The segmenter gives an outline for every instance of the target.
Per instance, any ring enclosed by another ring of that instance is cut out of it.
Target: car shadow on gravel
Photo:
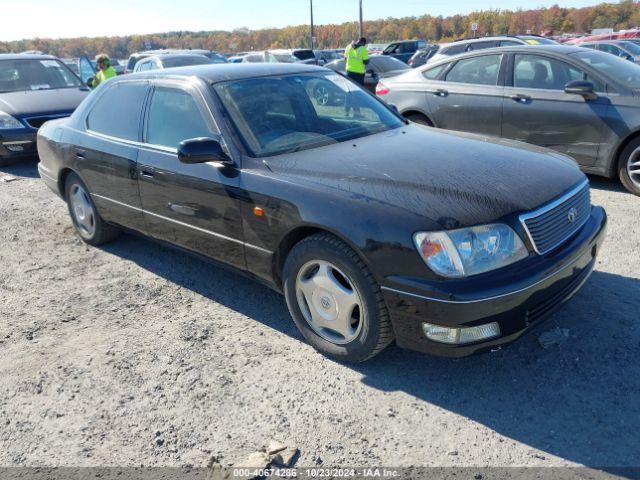
[[[477,422],[512,440],[532,447],[532,462],[544,462],[537,449],[571,462],[602,468],[640,465],[640,395],[640,329],[637,322],[637,297],[640,290],[640,280],[597,271],[576,297],[546,322],[511,346],[499,352],[460,359],[435,358],[391,346],[377,357],[363,364],[342,366],[360,372],[364,384],[381,391],[404,391],[420,402],[432,404]],[[254,281],[186,254],[138,237],[126,235],[120,241],[103,247],[105,251],[134,262],[157,275],[298,340],[303,341],[289,316],[283,297]],[[556,327],[568,329],[569,337],[559,345],[544,350],[536,340],[540,333]],[[415,415],[424,415],[417,407]]]
[[[618,178],[608,178],[599,176],[589,175],[589,179],[590,185],[592,189],[603,190],[613,192],[625,193],[632,196],[632,193],[628,192],[622,185]]]
[[[0,165],[0,177],[4,174],[10,175],[15,177],[32,178],[40,178],[37,167],[39,161],[36,157],[35,159],[17,160],[7,165]]]
[[[363,383],[385,391],[403,391],[417,398],[477,422],[508,438],[563,459],[625,476],[625,472],[617,471],[613,467],[640,467],[640,328],[637,321],[640,280],[596,271],[575,298],[544,323],[507,348],[499,352],[453,360],[425,356],[395,348],[389,349],[366,364],[355,367],[363,375]],[[544,350],[536,339],[541,333],[557,327],[568,330],[569,336],[560,344]],[[545,461],[544,455],[531,451],[532,462]],[[465,446],[459,445],[458,451],[463,451]]]

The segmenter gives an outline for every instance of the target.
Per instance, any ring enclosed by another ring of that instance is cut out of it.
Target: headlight
[[[519,236],[508,226],[504,224],[492,224],[487,225],[448,231],[430,232],[422,232],[414,234],[414,241],[419,252],[425,262],[434,272],[445,277],[456,278],[474,275],[504,267],[527,257],[528,252]]]
[[[17,129],[24,128],[24,125],[16,119],[10,115],[4,112],[0,111],[0,129]]]

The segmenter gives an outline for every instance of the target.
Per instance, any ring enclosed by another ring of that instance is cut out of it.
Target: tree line
[[[364,30],[369,41],[375,43],[386,43],[394,40],[420,38],[432,42],[446,42],[472,35],[471,28],[472,23],[477,23],[479,28],[477,35],[514,34],[551,32],[555,34],[588,32],[597,28],[629,29],[640,25],[640,3],[635,0],[623,0],[618,3],[603,3],[592,7],[576,8],[562,8],[557,5],[546,8],[510,10],[490,10],[476,11],[466,15],[440,16],[424,15],[416,17],[390,18],[364,22]],[[280,28],[254,30],[238,29],[231,31],[202,31],[196,32],[180,31],[155,34],[111,37],[53,39],[38,38],[6,42],[0,42],[0,53],[36,50],[62,57],[92,56],[101,52],[107,53],[113,58],[126,58],[132,52],[154,48],[186,48],[215,50],[221,52],[232,52],[273,48],[309,47],[309,25],[300,25]],[[342,48],[359,35],[359,26],[355,21],[339,24],[317,25],[315,32],[318,48]]]

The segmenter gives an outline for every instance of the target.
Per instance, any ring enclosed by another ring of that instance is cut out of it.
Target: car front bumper
[[[36,138],[37,131],[17,131],[15,132],[0,132],[0,159],[16,159],[36,157],[37,155]]]
[[[452,283],[448,296],[446,282],[435,284],[407,278],[393,278],[381,288],[390,312],[397,344],[401,347],[439,356],[462,357],[485,351],[497,349],[514,341],[531,328],[540,323],[574,295],[588,279],[594,267],[597,254],[604,239],[607,221],[606,212],[600,207],[593,207],[588,221],[574,237],[557,250],[534,260],[518,271],[507,269],[511,273],[484,274],[478,277],[464,280],[463,288]],[[500,325],[500,336],[479,342],[459,345],[453,345],[436,342],[427,338],[423,331],[424,322],[452,328],[470,327],[496,322]]]

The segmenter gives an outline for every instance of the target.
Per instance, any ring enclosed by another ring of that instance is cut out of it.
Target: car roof
[[[0,60],[14,60],[19,59],[48,60],[60,60],[56,57],[51,55],[35,54],[0,54]]]
[[[169,59],[189,58],[192,57],[202,58],[209,59],[205,55],[196,53],[173,53],[169,54],[157,55],[152,55],[141,60],[142,61],[147,61],[153,59],[157,59],[163,61]]]
[[[584,51],[583,47],[568,45],[526,45],[522,45],[502,47],[497,47],[479,50],[474,50],[470,52],[466,52],[459,55],[452,56],[448,58],[449,60],[460,57],[465,55],[493,53],[515,52],[534,53],[532,52],[543,53],[548,53],[567,54]]]
[[[328,72],[331,70],[313,65],[308,65],[300,63],[227,63],[225,64],[210,64],[193,66],[179,67],[163,70],[158,70],[138,72],[131,76],[127,76],[123,79],[117,79],[122,81],[131,78],[135,75],[135,78],[164,78],[187,77],[197,77],[208,83],[215,83],[223,81],[232,81],[272,75],[285,75],[299,73],[309,73]]]

